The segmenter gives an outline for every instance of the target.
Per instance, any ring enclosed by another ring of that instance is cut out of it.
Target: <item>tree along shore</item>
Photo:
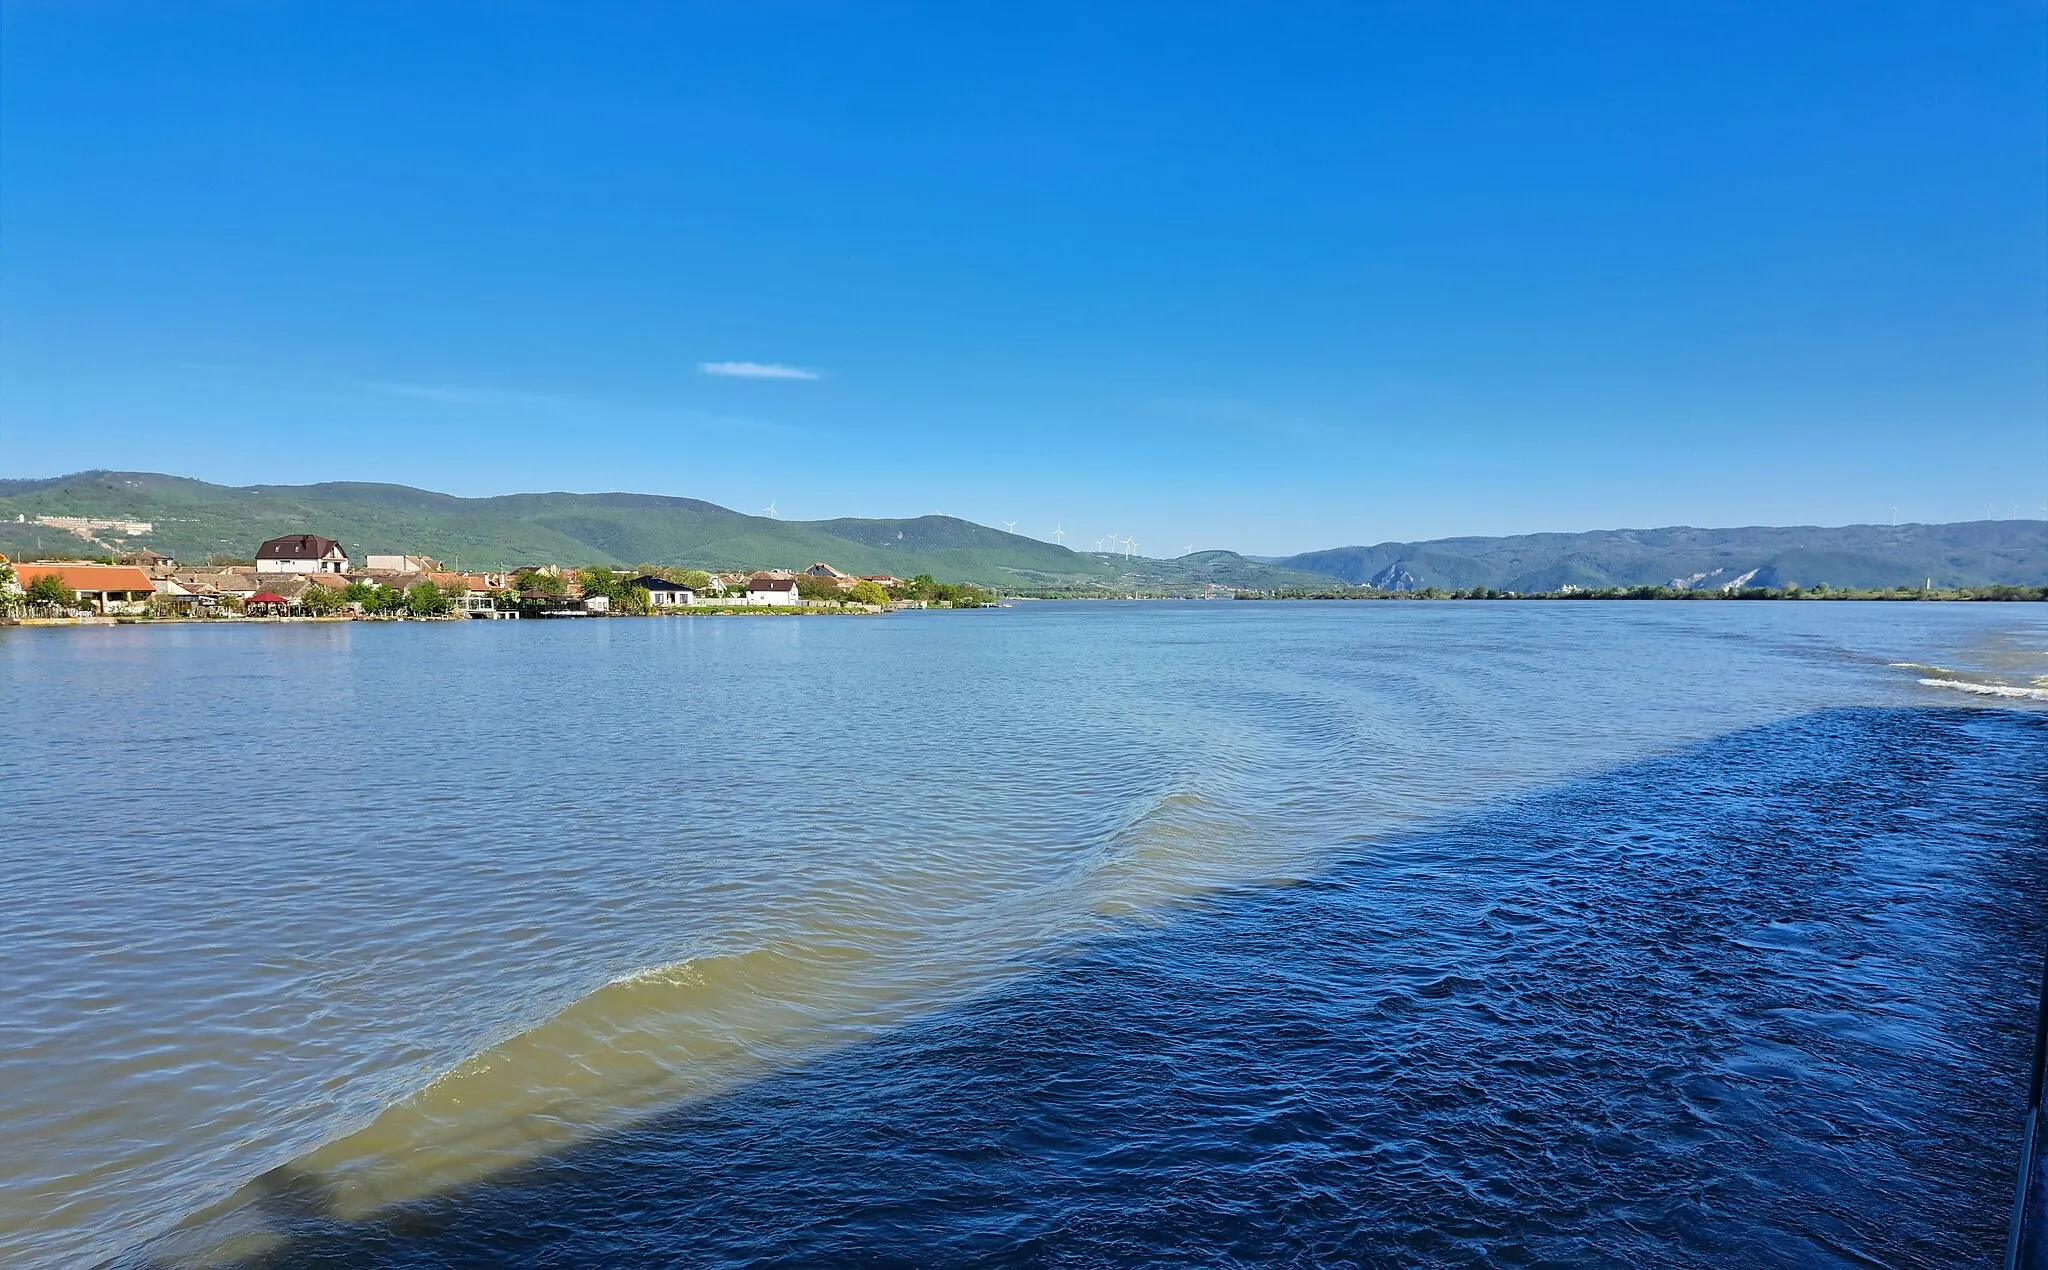
[[[720,603],[727,590],[714,576],[705,571],[646,564],[627,572],[594,565],[567,573],[525,568],[514,573],[501,597],[501,606],[515,608],[544,607],[569,597],[572,582],[582,598],[603,597],[613,615],[646,615],[657,611],[649,591],[630,580],[635,577],[656,578],[690,589],[698,599],[682,611],[752,611],[756,608],[737,601]],[[971,584],[939,582],[927,573],[893,586],[862,579],[843,589],[835,578],[797,574],[794,581],[798,597],[806,602],[802,612],[837,609],[879,609],[906,602],[957,608],[985,607],[998,602],[995,593]]]
[[[381,581],[316,576],[295,596],[281,604],[227,595],[211,597],[202,611],[162,593],[151,597],[139,610],[110,615],[125,621],[432,619],[493,615],[560,616],[573,607],[577,616],[641,616],[669,614],[872,613],[903,607],[978,608],[998,604],[996,593],[971,584],[940,582],[926,574],[889,586],[865,579],[843,588],[832,578],[799,575],[794,582],[801,605],[753,605],[727,597],[727,587],[703,571],[644,565],[629,573],[597,565],[569,571],[547,568],[521,569],[489,595],[441,586],[428,577],[401,588]],[[0,621],[103,622],[111,616],[96,613],[56,574],[44,574],[19,587],[12,566],[0,557]],[[691,589],[701,600],[686,606],[656,606],[648,589],[632,579],[658,578]]]

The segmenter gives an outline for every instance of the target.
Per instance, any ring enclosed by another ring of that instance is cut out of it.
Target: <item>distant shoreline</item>
[[[707,606],[645,613],[582,613],[536,616],[502,614],[495,618],[480,618],[465,614],[426,616],[374,614],[170,616],[128,615],[0,618],[0,627],[166,626],[216,626],[248,624],[462,623],[476,621],[583,622],[675,617],[883,617],[906,610],[778,606]]]
[[[1160,592],[1113,594],[1019,593],[1004,595],[1005,601],[1076,602],[1181,600],[1186,601],[1294,602],[1307,601],[1581,601],[1792,602],[1824,601],[1907,602],[2048,602],[2048,586],[1988,585],[1948,588],[1839,589],[1829,588],[1747,589],[1728,591],[1657,587],[1612,588],[1545,592],[1518,592],[1481,588],[1422,588],[1405,591],[1358,589],[1260,591],[1243,589],[1221,595],[1197,595]]]
[[[1371,601],[1375,600],[1504,601],[1771,602],[2048,602],[2048,586],[1996,585],[1942,589],[1837,590],[1831,589],[1748,589],[1726,592],[1650,587],[1535,593],[1503,592],[1483,589],[1447,590],[1432,588],[1399,592],[1239,592],[1234,598],[1240,601]]]
[[[492,619],[474,615],[346,614],[175,616],[128,615],[0,618],[0,627],[209,626],[247,624],[456,623],[480,620],[560,621],[605,621],[637,618],[764,617],[883,617],[909,610],[783,606],[689,606],[644,613],[565,613],[542,615],[503,613]],[[2048,602],[2048,587],[2000,587],[1889,593],[1680,593],[1656,595],[1595,593],[1492,594],[1407,592],[1294,594],[1274,595],[1243,593],[1228,598],[1234,601],[1280,603],[1381,601],[1463,602],[1480,601],[1776,602],[1931,603]],[[1222,603],[1226,598],[1163,595],[1081,596],[1020,595],[1001,597],[1000,603],[971,606],[983,608],[1009,607],[1013,603]]]

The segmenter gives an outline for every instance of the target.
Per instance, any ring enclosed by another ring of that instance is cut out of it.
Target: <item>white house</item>
[[[794,579],[756,576],[747,579],[744,603],[751,605],[771,605],[792,606],[798,603],[797,585]]]
[[[689,606],[695,602],[694,591],[680,584],[652,575],[643,575],[631,579],[628,585],[643,588],[648,592],[650,606],[657,609]]]
[[[346,574],[349,569],[349,559],[335,540],[312,534],[297,534],[267,540],[258,548],[256,566],[258,573],[305,573]]]

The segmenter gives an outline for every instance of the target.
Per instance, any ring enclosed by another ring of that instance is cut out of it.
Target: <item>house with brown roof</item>
[[[155,591],[155,600],[174,611],[188,614],[209,612],[218,607],[221,596],[217,590],[198,586],[173,575],[152,578]]]
[[[25,588],[44,576],[54,576],[63,585],[76,593],[83,604],[102,615],[142,613],[155,590],[154,583],[141,568],[132,566],[91,564],[23,564],[15,566],[18,583]]]
[[[270,539],[261,544],[256,554],[256,570],[261,573],[307,573],[348,574],[350,559],[334,539],[312,534],[297,534]]]
[[[267,578],[248,568],[201,567],[180,569],[173,572],[168,579],[158,579],[159,583],[168,582],[188,593],[245,599],[278,580],[274,577]],[[159,584],[159,592],[166,594],[176,594],[176,588]]]
[[[803,574],[809,577],[830,581],[840,592],[849,591],[861,580],[823,562],[818,562],[803,570]]]
[[[490,593],[506,589],[506,580],[503,575],[461,573],[450,571],[435,571],[428,574],[428,579],[443,591],[459,596],[466,593]]]
[[[140,567],[146,570],[170,570],[176,568],[176,561],[170,557],[144,546],[139,546],[119,556],[119,563]]]
[[[343,593],[346,584],[343,579],[334,575],[308,575],[304,576],[273,577],[266,579],[262,589],[267,592],[281,595],[290,603],[295,605],[304,603],[306,592],[314,588],[324,588],[338,597]]]
[[[451,597],[457,609],[466,613],[482,613],[488,615],[495,611],[499,595],[506,590],[506,580],[501,574],[467,574],[451,572],[431,572],[427,578],[443,592]]]

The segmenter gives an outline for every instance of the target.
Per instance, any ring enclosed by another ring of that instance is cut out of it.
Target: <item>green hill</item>
[[[1236,564],[1131,561],[1085,553],[945,516],[800,522],[747,515],[701,500],[627,493],[536,493],[470,499],[395,485],[338,482],[312,485],[230,487],[152,473],[88,472],[48,480],[0,480],[0,549],[17,557],[51,553],[90,554],[119,545],[140,544],[192,563],[216,555],[248,557],[266,537],[310,531],[336,538],[357,561],[371,552],[425,554],[466,569],[508,568],[527,563],[629,565],[655,563],[717,569],[800,568],[821,560],[851,573],[922,574],[1016,590],[1112,593],[1177,585],[1199,590],[1203,583],[1276,586],[1321,584],[1315,576],[1267,566],[1225,553],[1204,553]],[[105,548],[33,522],[43,515],[150,521],[152,532],[132,539],[102,535]]]
[[[228,487],[162,474],[99,471],[41,480],[0,480],[0,550],[14,556],[97,553],[118,544],[141,543],[190,563],[215,555],[248,557],[265,538],[304,531],[335,537],[358,561],[369,552],[427,554],[464,569],[507,568],[527,563],[629,565],[651,563],[718,569],[800,568],[821,560],[851,573],[931,574],[1020,592],[1200,594],[1209,589],[1327,589],[1338,583],[1389,590],[1486,587],[1527,592],[1680,582],[1703,588],[1828,583],[1841,588],[1915,585],[1931,577],[1937,586],[2048,583],[2048,521],[2008,521],[1931,525],[1711,529],[1679,528],[1453,539],[1339,548],[1270,561],[1213,550],[1165,560],[1081,552],[950,517],[792,521],[747,515],[702,500],[628,493],[534,493],[473,499],[375,482]],[[104,537],[105,548],[33,522],[41,515],[152,521],[152,532],[134,539]]]

